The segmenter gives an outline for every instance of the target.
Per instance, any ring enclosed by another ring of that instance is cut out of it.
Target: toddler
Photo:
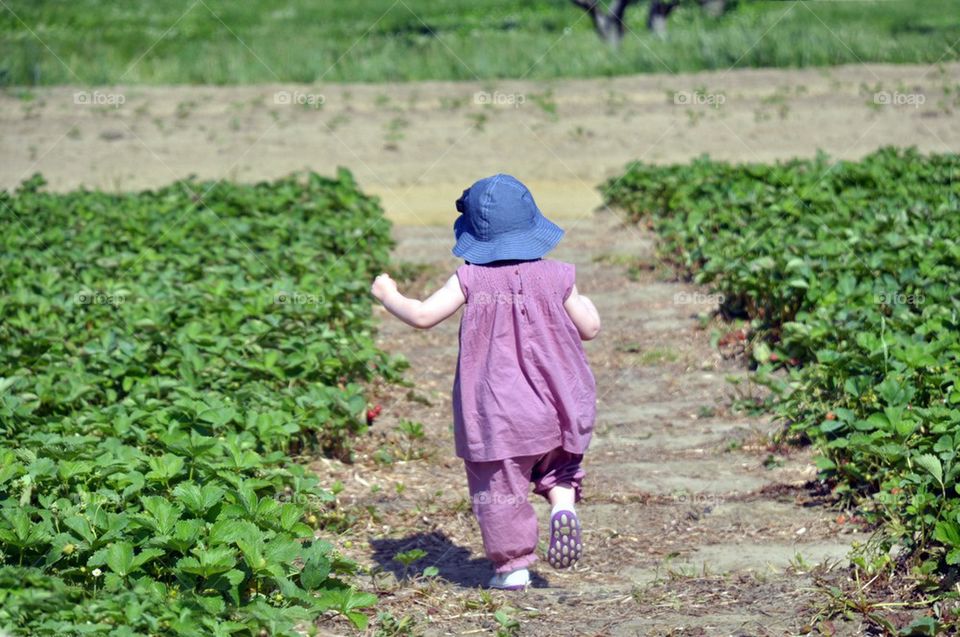
[[[456,454],[464,460],[472,506],[480,527],[486,555],[496,565],[490,588],[525,589],[530,582],[528,567],[535,562],[538,533],[536,514],[528,499],[529,484],[552,504],[547,561],[557,569],[572,566],[582,555],[581,529],[574,505],[581,499],[582,457],[590,442],[595,418],[595,381],[580,341],[595,338],[600,329],[600,317],[591,301],[577,292],[574,265],[543,258],[560,240],[565,232],[542,215],[526,186],[510,175],[499,174],[477,181],[455,202],[460,215],[453,224],[456,241],[452,254],[466,260],[441,288],[424,301],[404,297],[388,274],[380,274],[372,284],[372,294],[395,316],[412,326],[425,329],[442,322],[465,304],[459,331],[460,348],[453,389],[453,413]]]

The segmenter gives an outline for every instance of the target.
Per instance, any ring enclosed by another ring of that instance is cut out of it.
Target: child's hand
[[[383,273],[376,277],[371,287],[371,292],[373,296],[382,302],[383,300],[389,293],[397,291],[397,283],[391,278],[389,274]]]

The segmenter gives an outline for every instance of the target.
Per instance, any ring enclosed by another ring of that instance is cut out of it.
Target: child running
[[[490,588],[524,590],[530,582],[528,567],[537,560],[538,525],[534,509],[528,499],[529,485],[552,504],[547,561],[555,568],[568,568],[582,556],[581,526],[574,507],[581,498],[582,460],[593,432],[596,404],[595,380],[580,341],[594,339],[600,330],[600,318],[592,301],[577,292],[574,265],[544,258],[562,239],[564,231],[542,215],[527,187],[510,175],[498,174],[475,182],[457,201],[454,255],[465,260],[443,287],[423,301],[404,297],[387,273],[375,278],[371,292],[389,312],[413,327],[424,329],[437,325],[465,305],[459,329],[459,354],[453,389],[453,414],[456,455],[464,460],[472,507],[481,530],[485,552],[496,568]]]

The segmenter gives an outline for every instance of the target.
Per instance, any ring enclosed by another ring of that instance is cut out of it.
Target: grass
[[[644,30],[644,5],[633,6],[627,18],[631,31],[618,53],[600,45],[584,12],[562,0],[485,0],[358,0],[348,3],[266,0],[254,3],[219,0],[155,0],[149,3],[109,3],[102,0],[7,0],[0,11],[0,86],[66,84],[238,84],[274,82],[449,80],[607,76],[651,72],[674,72],[737,67],[804,67],[863,62],[926,63],[957,60],[960,22],[955,0],[831,2],[742,2],[721,18],[708,18],[695,8],[678,9],[671,18],[665,39]]]

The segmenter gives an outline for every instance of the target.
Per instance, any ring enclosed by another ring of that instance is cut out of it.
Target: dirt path
[[[812,155],[819,149],[843,158],[856,158],[884,145],[917,145],[921,150],[943,152],[960,148],[960,64],[920,66],[855,65],[825,69],[785,70],[774,69],[539,82],[526,81],[300,85],[59,88],[0,91],[0,188],[14,187],[34,172],[42,172],[55,190],[86,186],[111,190],[155,187],[192,174],[204,179],[259,180],[310,168],[327,175],[340,166],[350,167],[365,190],[381,195],[388,215],[401,223],[448,223],[455,198],[472,180],[500,171],[514,173],[530,186],[542,208],[558,218],[574,218],[600,203],[594,186],[634,159],[655,162],[685,161],[705,153],[721,159],[758,161]]]
[[[595,438],[586,458],[585,500],[580,507],[587,553],[574,571],[554,571],[543,561],[536,565],[536,586],[525,593],[484,595],[478,588],[491,575],[469,506],[462,465],[452,452],[449,390],[456,358],[458,320],[453,319],[429,332],[416,332],[391,319],[382,321],[382,346],[410,357],[413,390],[385,389],[384,415],[353,466],[322,462],[322,472],[345,483],[339,506],[356,516],[344,537],[350,555],[382,574],[358,579],[361,586],[383,591],[382,606],[396,617],[410,616],[416,623],[415,635],[493,634],[497,626],[492,613],[505,604],[526,635],[795,635],[810,618],[818,597],[811,589],[814,564],[843,558],[854,539],[865,539],[856,527],[836,522],[836,513],[817,505],[805,483],[815,475],[808,451],[771,450],[767,436],[776,429],[766,418],[737,415],[729,409],[732,388],[724,376],[745,377],[742,364],[721,359],[709,345],[709,330],[699,329],[696,313],[710,309],[710,299],[691,286],[665,281],[661,273],[648,269],[631,281],[621,264],[625,256],[653,262],[653,236],[634,227],[623,227],[611,213],[566,222],[568,237],[554,255],[578,264],[578,286],[596,302],[606,324],[602,336],[586,345],[598,382],[598,420]],[[428,266],[410,289],[416,292],[437,286],[457,264],[448,254],[449,230],[444,227],[398,227],[395,261]],[[395,429],[403,418],[423,422],[426,438],[412,443]],[[427,553],[408,570],[393,559],[396,553],[418,548]],[[429,565],[440,568],[435,580],[411,578]],[[400,460],[408,448],[427,450],[423,459]],[[395,458],[391,465],[373,459],[384,449]],[[543,521],[548,506],[536,502]]]

